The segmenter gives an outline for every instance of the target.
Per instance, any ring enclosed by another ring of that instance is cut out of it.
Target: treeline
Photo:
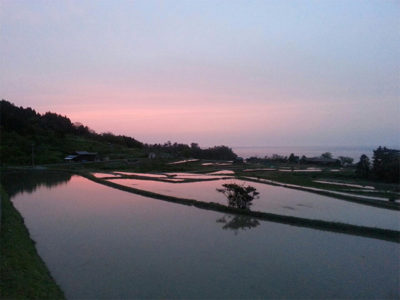
[[[111,133],[105,133],[99,134],[80,123],[72,123],[68,117],[60,115],[56,113],[49,112],[41,114],[29,107],[28,108],[18,107],[11,103],[5,100],[1,100],[0,105],[0,123],[1,137],[0,146],[1,164],[27,164],[31,162],[32,151],[34,151],[36,163],[45,163],[62,162],[65,155],[76,150],[85,150],[98,151],[112,145],[129,148],[142,148],[144,144],[131,137],[120,135],[115,135]],[[80,143],[71,142],[70,136],[75,137],[82,138]],[[88,147],[89,144],[91,149],[73,149],[77,146]]]
[[[264,163],[262,164],[271,163],[292,163],[324,165],[345,166],[353,165],[353,158],[344,156],[339,156],[338,158],[334,158],[330,152],[326,152],[317,157],[308,157],[304,155],[301,157],[292,153],[288,156],[278,155],[279,154],[274,154],[270,156],[265,156],[264,158],[254,157],[255,156],[246,159],[247,162],[252,163]]]
[[[373,151],[372,163],[367,155],[363,154],[360,158],[359,162],[353,165],[353,158],[344,156],[339,156],[338,158],[334,158],[330,152],[326,152],[317,157],[298,156],[292,153],[288,156],[286,156],[275,154],[263,158],[255,157],[251,157],[245,160],[250,163],[259,163],[263,164],[274,163],[284,163],[309,164],[322,165],[356,167],[355,175],[360,178],[379,180],[387,182],[391,182],[400,183],[400,150],[386,148],[386,147],[379,146],[378,148]]]
[[[99,134],[80,123],[72,123],[69,118],[56,113],[48,112],[41,114],[30,108],[18,107],[4,99],[0,101],[0,158],[1,164],[13,164],[17,165],[33,163],[37,164],[56,163],[63,162],[65,156],[77,150],[82,150],[96,152],[102,157],[114,156],[119,158],[124,157],[125,153],[131,153],[133,149],[140,149],[141,154],[155,152],[158,157],[183,158],[191,157],[197,158],[233,160],[237,157],[230,148],[223,146],[218,146],[202,150],[195,142],[190,145],[169,142],[164,144],[145,145],[133,138],[123,135],[115,135],[109,132]]]
[[[379,146],[376,150],[373,151],[373,159],[371,165],[370,159],[364,153],[360,158],[359,162],[356,165],[356,173],[359,177],[369,179],[376,179],[384,181],[391,182],[400,183],[400,150],[391,149],[384,147]]]
[[[232,149],[226,146],[217,146],[204,149],[200,148],[197,143],[191,143],[190,147],[188,144],[176,143],[166,142],[168,143],[162,144],[145,145],[145,149],[146,149],[148,153],[154,152],[155,154],[171,158],[195,158],[204,159],[227,160],[233,160],[237,158],[237,156]]]
[[[72,123],[68,117],[60,115],[56,113],[48,112],[41,114],[29,107],[28,108],[18,107],[11,103],[5,100],[1,100],[0,107],[0,123],[1,129],[11,132],[15,132],[22,135],[31,135],[31,136],[51,133],[58,137],[63,137],[68,134],[72,134],[80,136],[84,136],[92,138],[102,142],[122,145],[128,147],[142,147],[143,144],[131,137],[120,135],[115,135],[111,133],[106,133],[98,134],[93,130],[79,123]]]

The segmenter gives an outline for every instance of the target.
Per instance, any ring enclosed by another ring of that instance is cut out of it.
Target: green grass
[[[64,295],[62,291],[52,278],[42,259],[40,258],[25,226],[23,219],[11,202],[5,192],[1,189],[1,206],[2,212],[0,242],[1,259],[0,264],[1,268],[0,289],[0,299],[65,299]]]

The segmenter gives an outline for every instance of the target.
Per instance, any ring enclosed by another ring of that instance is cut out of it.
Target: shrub
[[[217,191],[223,193],[227,197],[229,206],[238,208],[243,209],[248,209],[253,204],[251,203],[256,197],[257,199],[259,194],[254,187],[243,184],[241,185],[234,183],[227,184],[222,184],[223,188],[217,189]]]

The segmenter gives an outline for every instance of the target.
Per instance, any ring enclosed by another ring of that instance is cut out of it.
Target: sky
[[[40,113],[51,111],[67,116],[74,122],[81,122],[96,131],[129,135],[145,143],[181,142],[186,143],[197,142],[202,146],[222,145],[235,146],[288,146],[333,145],[337,146],[400,145],[400,1],[340,1],[229,0],[131,1],[39,1],[0,0],[0,97],[20,106],[33,108]]]

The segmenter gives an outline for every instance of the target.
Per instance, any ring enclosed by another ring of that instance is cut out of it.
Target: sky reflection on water
[[[353,203],[317,194],[265,184],[232,179],[211,181],[181,183],[177,184],[164,182],[132,179],[110,179],[109,181],[115,183],[161,194],[207,202],[214,202],[227,205],[227,198],[222,194],[215,190],[222,187],[222,184],[236,182],[254,186],[260,194],[260,198],[254,200],[250,210],[261,211],[285,215],[347,223],[358,225],[381,228],[399,230],[400,212]]]
[[[72,176],[67,184],[52,187],[40,186],[34,193],[18,193],[12,200],[17,209],[21,212],[39,253],[66,294],[67,298],[300,298],[368,298],[398,297],[398,276],[399,263],[396,256],[400,246],[394,243],[255,220],[239,230],[223,230],[224,225],[235,229],[236,216],[189,207],[144,197],[103,186],[78,176]]]

